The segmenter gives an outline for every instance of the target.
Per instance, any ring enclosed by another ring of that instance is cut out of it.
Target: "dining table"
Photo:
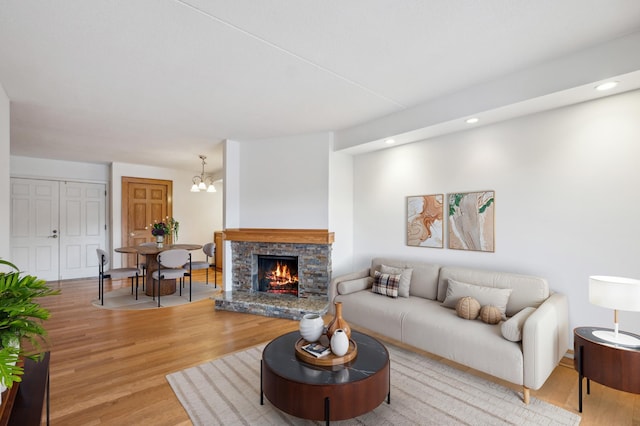
[[[158,270],[159,266],[157,260],[157,255],[164,251],[172,249],[183,249],[191,251],[201,249],[203,245],[195,244],[163,244],[162,248],[155,245],[149,245],[127,246],[114,249],[115,252],[129,254],[135,254],[145,256],[146,270],[146,274],[145,279],[147,284],[145,290],[146,296],[153,296],[157,285],[152,276],[153,272]],[[161,296],[169,295],[176,292],[176,279],[167,279],[161,281],[158,291]]]

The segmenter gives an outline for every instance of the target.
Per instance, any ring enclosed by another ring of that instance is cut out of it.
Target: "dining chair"
[[[215,243],[211,242],[205,244],[202,249],[206,256],[206,261],[196,261],[192,262],[191,267],[192,270],[197,270],[206,269],[206,283],[208,286],[208,280],[209,270],[212,265],[208,262],[210,257],[215,260],[215,255],[216,247]],[[217,286],[217,274],[214,268],[214,288],[218,287]],[[214,262],[214,267],[216,266]]]
[[[138,298],[138,286],[139,268],[113,268],[105,270],[105,268],[110,262],[110,258],[107,252],[98,248],[96,251],[99,263],[99,300],[101,300],[101,305],[104,305],[104,279],[110,279],[131,278],[132,295],[134,291],[134,277],[135,279],[135,293],[136,301]]]
[[[143,292],[145,290],[145,286],[146,276],[147,265],[145,261],[140,261],[139,258],[140,254],[136,252],[136,262],[138,267],[141,271],[142,275],[142,288]],[[147,242],[139,244],[139,246],[144,247],[150,247],[154,246],[155,247],[157,243],[155,242]]]
[[[179,279],[178,286],[180,290],[180,297],[182,290],[182,281],[187,275],[189,278],[189,301],[191,301],[192,295],[191,264],[191,255],[186,249],[172,249],[161,252],[157,255],[158,269],[152,273],[152,278],[158,282],[158,307],[160,307],[160,288],[162,279]],[[155,284],[152,283],[152,294],[155,299]]]

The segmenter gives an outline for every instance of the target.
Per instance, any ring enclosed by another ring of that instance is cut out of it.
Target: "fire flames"
[[[276,266],[271,272],[267,274],[267,278],[269,279],[271,286],[287,285],[292,283],[297,282],[297,276],[292,275],[291,271],[288,265],[280,262],[277,262]]]
[[[297,274],[293,273],[289,266],[284,262],[277,262],[271,271],[265,273],[265,280],[268,282],[266,290],[268,293],[279,294],[288,294],[298,296],[298,279]]]

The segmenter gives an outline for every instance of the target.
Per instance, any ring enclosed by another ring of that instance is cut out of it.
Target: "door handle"
[[[58,238],[58,236],[59,235],[55,234],[48,237],[49,238]]]

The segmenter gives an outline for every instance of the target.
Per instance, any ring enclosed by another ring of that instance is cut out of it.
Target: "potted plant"
[[[158,244],[158,247],[162,247],[163,242],[165,242],[165,238],[173,238],[173,243],[177,242],[178,236],[179,226],[179,222],[172,217],[167,216],[165,221],[160,222],[156,221],[151,225],[151,234],[155,237]]]
[[[156,238],[156,242],[158,247],[163,247],[164,239],[165,235],[169,234],[170,230],[168,225],[164,222],[159,222],[155,221],[151,226],[151,231],[152,235]]]
[[[41,344],[45,342],[46,332],[41,322],[49,318],[49,311],[37,304],[33,299],[51,295],[59,294],[59,290],[54,290],[48,287],[45,281],[30,275],[23,275],[13,263],[0,258],[0,267],[9,268],[8,272],[0,271],[0,391],[11,387],[14,382],[20,382],[23,371],[22,366],[15,364],[19,356],[24,356],[34,359],[39,359],[42,355],[40,350]],[[25,340],[31,344],[27,348],[21,343]]]

